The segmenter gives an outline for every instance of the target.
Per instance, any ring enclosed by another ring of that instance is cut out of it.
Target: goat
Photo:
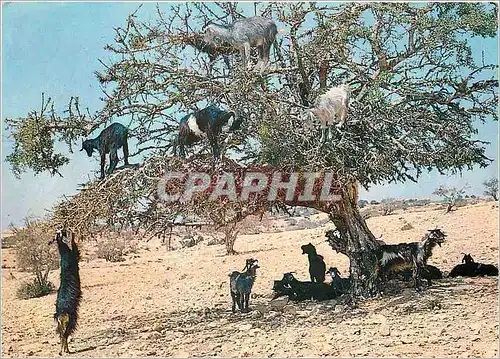
[[[238,272],[234,270],[230,275],[230,292],[232,299],[232,312],[235,313],[236,311],[236,304],[242,313],[248,312],[248,304],[251,291],[256,278],[256,270],[261,267],[257,264],[258,260],[249,258],[246,262],[245,268],[243,273]]]
[[[75,330],[77,326],[79,304],[81,299],[81,291],[78,262],[80,257],[78,247],[75,242],[73,232],[70,240],[67,230],[64,229],[57,232],[55,238],[48,243],[51,244],[55,241],[57,242],[60,258],[60,266],[61,270],[60,277],[60,286],[57,293],[56,306],[56,312],[53,319],[57,322],[57,332],[60,336],[61,350],[59,356],[65,352],[69,354],[68,342],[68,338]]]
[[[453,277],[462,276],[466,277],[487,276],[498,276],[498,269],[495,265],[479,263],[475,262],[470,254],[466,254],[462,260],[462,264],[456,265],[452,270],[449,275],[449,277]]]
[[[442,279],[443,277],[442,273],[440,269],[434,266],[426,264],[422,266],[422,278],[427,280],[428,286],[432,285],[432,279]],[[390,270],[388,274],[387,279],[394,278],[398,278],[398,277],[404,281],[411,281],[413,274],[413,270],[408,268],[401,270]]]
[[[293,275],[292,272],[284,273],[282,280],[274,281],[273,291],[275,292],[273,299],[286,295],[293,301],[302,301],[312,299],[320,301],[325,300],[332,299],[338,296],[338,294],[333,287],[325,283],[307,282],[298,281]]]
[[[435,246],[444,243],[446,235],[439,229],[428,230],[430,233],[426,234],[421,242],[404,243],[393,245],[380,245],[375,254],[377,258],[376,273],[377,278],[385,278],[387,273],[391,270],[397,270],[409,268],[413,268],[413,277],[416,290],[420,292],[421,286],[422,268],[426,263],[428,259],[432,254],[432,251]]]
[[[174,144],[174,155],[177,155],[177,147],[179,147],[179,155],[185,158],[185,146],[190,146],[206,137],[208,138],[212,148],[212,154],[215,162],[220,157],[218,137],[227,127],[227,131],[234,131],[240,129],[241,121],[235,118],[236,116],[234,112],[224,111],[213,105],[211,105],[203,109],[187,115],[180,120],[179,131]]]
[[[348,112],[348,106],[350,95],[350,90],[348,86],[344,84],[337,87],[332,88],[317,98],[313,109],[308,112],[318,118],[321,124],[322,135],[320,141],[322,142],[330,137],[330,130],[332,125],[337,122],[336,128],[340,129],[345,122]]]
[[[276,44],[277,25],[271,20],[260,16],[255,16],[235,21],[230,25],[226,26],[218,24],[210,24],[205,27],[204,34],[204,42],[215,45],[221,42],[226,42],[234,46],[239,48],[242,59],[243,66],[249,69],[251,47],[257,47],[259,51],[259,61],[256,66],[261,75],[269,63],[270,49],[272,44]]]
[[[348,278],[342,278],[339,270],[335,267],[330,267],[326,273],[330,275],[332,279],[332,281],[330,284],[337,294],[340,295],[346,293],[349,289],[351,285],[351,280]]]
[[[119,160],[118,158],[117,151],[119,148],[123,147],[124,161],[126,166],[128,163],[128,145],[127,141],[128,137],[128,129],[120,123],[113,123],[102,131],[98,137],[82,141],[82,147],[80,151],[85,150],[90,158],[95,148],[100,154],[100,180],[104,179],[105,155],[109,153],[110,162],[107,172],[110,175],[114,170]]]
[[[228,69],[230,66],[228,55],[234,52],[238,52],[229,43],[225,42],[217,45],[213,43],[209,43],[205,41],[203,36],[197,33],[187,37],[186,38],[185,42],[195,48],[199,51],[204,53],[208,56],[211,66],[218,56],[221,55]]]
[[[317,254],[315,246],[309,243],[301,246],[302,254],[307,254],[309,263],[309,270],[311,282],[315,282],[322,283],[325,281],[325,277],[326,265],[324,259],[321,255]]]

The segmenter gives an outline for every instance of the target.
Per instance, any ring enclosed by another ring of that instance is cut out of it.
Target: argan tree
[[[486,63],[481,53],[472,52],[471,43],[476,38],[497,36],[497,6],[492,3],[349,3],[337,5],[309,3],[260,3],[252,6],[235,3],[202,3],[158,6],[156,19],[141,22],[141,9],[128,17],[124,26],[116,28],[115,42],[106,46],[114,58],[95,73],[105,92],[103,108],[94,114],[78,115],[76,110],[58,117],[33,115],[7,123],[16,140],[15,151],[9,159],[18,171],[24,167],[53,169],[64,162],[54,156],[51,141],[58,138],[72,142],[82,129],[103,124],[116,117],[125,117],[139,145],[133,156],[142,163],[142,168],[121,170],[102,182],[91,182],[77,195],[56,207],[54,216],[57,220],[68,219],[81,230],[93,231],[108,223],[141,228],[152,234],[164,232],[166,222],[179,211],[229,223],[242,219],[245,215],[274,204],[293,206],[297,203],[255,201],[251,204],[211,202],[198,199],[185,204],[165,205],[156,197],[157,180],[167,170],[210,168],[206,142],[196,146],[187,161],[172,157],[170,148],[181,115],[210,103],[235,111],[243,120],[242,130],[234,134],[224,150],[224,170],[237,170],[252,166],[267,165],[306,172],[331,171],[343,185],[341,202],[330,203],[311,202],[309,206],[328,213],[337,230],[327,233],[331,247],[349,257],[356,295],[369,295],[375,288],[373,278],[377,243],[359,212],[347,185],[354,181],[365,187],[390,182],[416,181],[423,172],[435,169],[441,173],[457,172],[491,163],[485,155],[485,143],[477,138],[474,123],[497,120],[498,84],[496,63]],[[271,68],[262,76],[241,69],[238,52],[224,46],[209,56],[201,51],[199,32],[209,22],[226,23],[255,14],[273,18],[281,29]],[[319,128],[306,126],[304,113],[327,88],[348,82],[352,91],[347,123],[325,143],[319,143]],[[52,137],[32,144],[38,123],[46,124]]]
[[[491,196],[496,202],[498,199],[498,178],[492,178],[488,180],[483,182],[483,184],[485,187],[484,195]]]

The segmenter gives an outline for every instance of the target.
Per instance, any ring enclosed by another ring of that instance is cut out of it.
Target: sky
[[[13,142],[5,131],[4,119],[21,117],[40,106],[42,91],[53,98],[58,109],[63,109],[72,95],[78,95],[82,104],[93,112],[103,107],[100,99],[102,92],[93,71],[103,69],[98,59],[108,62],[109,54],[104,49],[105,45],[113,42],[114,27],[123,26],[128,15],[136,10],[140,3],[124,2],[78,3],[55,2],[51,3],[2,3],[2,77],[1,115],[2,121],[2,203],[1,226],[4,230],[11,222],[19,226],[26,215],[41,216],[65,195],[76,194],[77,184],[86,182],[100,166],[97,157],[89,158],[79,150],[69,155],[70,163],[59,169],[63,177],[52,177],[46,173],[35,175],[31,172],[24,173],[19,180],[14,177],[5,158],[12,151]],[[423,174],[417,183],[410,182],[370,187],[369,191],[362,189],[360,199],[379,200],[389,197],[400,198],[430,198],[433,190],[442,184],[461,187],[468,183],[468,194],[482,195],[483,189],[482,182],[489,178],[498,176],[498,123],[492,121],[484,125],[478,125],[480,139],[491,142],[487,149],[487,156],[496,160],[488,167],[465,172],[461,175],[440,175],[434,172]],[[498,62],[498,39],[475,39],[472,45],[476,51],[484,50],[486,60]],[[143,5],[137,16],[142,20],[155,17],[155,2]],[[171,4],[163,3],[161,7],[167,9]]]

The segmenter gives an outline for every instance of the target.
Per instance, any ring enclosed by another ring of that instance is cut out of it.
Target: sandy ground
[[[238,255],[226,257],[223,245],[207,246],[204,242],[194,247],[168,252],[157,239],[141,244],[138,253],[119,263],[108,263],[91,255],[93,249],[90,243],[82,243],[83,258],[80,264],[83,298],[81,305],[79,328],[70,342],[71,357],[163,357],[167,356],[274,357],[376,356],[391,357],[498,357],[498,283],[496,278],[469,278],[443,279],[419,294],[409,287],[394,295],[360,302],[355,308],[338,302],[270,303],[272,280],[281,278],[284,272],[296,270],[298,279],[307,280],[307,258],[301,254],[300,245],[313,242],[329,266],[337,266],[343,274],[348,272],[348,259],[332,251],[325,241],[324,233],[332,224],[312,229],[240,236],[235,245]],[[373,233],[389,243],[419,240],[426,230],[439,226],[448,234],[447,243],[436,249],[430,262],[447,272],[461,260],[461,252],[471,253],[476,261],[498,263],[498,210],[490,202],[461,208],[452,214],[443,215],[443,211],[433,210],[403,213],[367,219]],[[26,300],[15,299],[16,288],[30,275],[16,270],[12,249],[3,249],[2,292],[2,356],[15,357],[24,356],[46,357],[57,356],[59,347],[53,321],[55,293],[42,298]],[[253,310],[250,314],[231,314],[228,290],[228,274],[233,270],[241,270],[247,257],[258,257],[260,266],[250,305]],[[402,218],[412,224],[414,229],[401,232]],[[58,286],[58,271],[53,271],[49,277]]]

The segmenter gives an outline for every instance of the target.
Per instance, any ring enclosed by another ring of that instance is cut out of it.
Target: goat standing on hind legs
[[[392,245],[381,245],[378,249],[376,254],[377,258],[377,265],[376,274],[379,279],[385,279],[386,275],[390,270],[412,268],[415,287],[417,291],[421,290],[422,267],[427,264],[428,257],[431,257],[433,248],[437,245],[444,243],[446,235],[439,229],[429,230],[430,233],[426,234],[421,242],[403,243]]]
[[[60,267],[61,271],[60,278],[60,286],[57,293],[56,308],[56,312],[53,317],[57,323],[57,332],[60,336],[61,348],[59,355],[63,355],[63,352],[70,353],[68,346],[68,338],[76,329],[78,317],[78,310],[81,298],[81,292],[78,261],[79,263],[79,251],[74,239],[74,233],[69,239],[68,231],[64,229],[57,232],[55,238],[48,243],[51,244],[55,241],[57,242],[60,258]]]
[[[110,162],[107,172],[110,175],[114,170],[119,161],[117,151],[119,148],[123,147],[124,159],[125,165],[129,165],[128,158],[128,129],[124,126],[118,123],[113,123],[102,131],[97,138],[83,141],[81,151],[85,150],[90,158],[95,149],[100,153],[100,180],[104,179],[105,156],[109,152]]]

